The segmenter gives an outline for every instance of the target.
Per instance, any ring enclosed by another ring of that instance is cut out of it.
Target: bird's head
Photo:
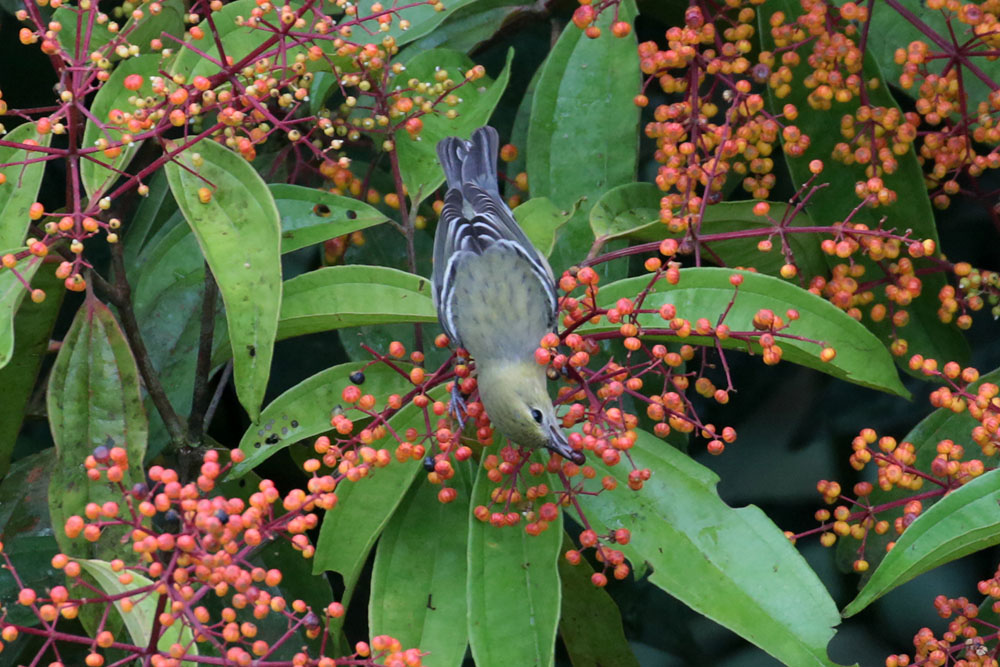
[[[585,461],[583,453],[572,448],[558,422],[552,402],[547,392],[544,368],[531,361],[519,363],[480,363],[478,386],[483,405],[495,428],[516,444],[529,448],[544,447],[578,464]]]

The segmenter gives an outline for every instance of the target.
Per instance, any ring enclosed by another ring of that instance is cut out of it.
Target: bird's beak
[[[557,453],[568,460],[578,465],[583,465],[585,462],[585,457],[582,451],[575,450],[569,443],[561,428],[557,425],[553,425],[549,427],[549,439],[546,448],[553,452]]]

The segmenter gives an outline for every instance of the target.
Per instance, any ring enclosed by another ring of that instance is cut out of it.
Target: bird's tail
[[[474,132],[468,142],[456,137],[448,137],[439,142],[437,148],[438,155],[446,176],[448,187],[463,190],[463,185],[472,183],[490,192],[498,192],[498,178],[496,166],[499,143],[499,138],[495,129],[485,125]]]

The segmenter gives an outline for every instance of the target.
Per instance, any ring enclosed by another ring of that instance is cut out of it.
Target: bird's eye
[[[534,420],[537,423],[541,424],[543,419],[543,415],[541,411],[537,409],[531,409],[531,415]]]

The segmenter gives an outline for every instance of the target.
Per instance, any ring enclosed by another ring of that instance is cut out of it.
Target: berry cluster
[[[789,122],[797,116],[795,105],[786,105],[780,118],[767,113],[760,86],[771,78],[776,55],[767,51],[759,54],[757,65],[748,60],[756,15],[754,8],[745,6],[736,15],[732,26],[718,32],[715,23],[696,5],[684,12],[685,24],[666,31],[667,49],[662,51],[653,40],[639,44],[640,69],[646,76],[644,92],[655,80],[663,92],[677,101],[656,106],[653,122],[646,125],[645,135],[656,142],[655,158],[661,165],[655,182],[666,194],[661,201],[661,219],[671,232],[683,232],[693,226],[698,229],[705,205],[718,201],[730,173],[742,178],[743,188],[757,199],[765,199],[776,182],[771,155],[780,136],[784,136],[786,152],[801,155],[809,145],[810,139]],[[639,106],[648,106],[649,99],[645,92],[634,99]]]
[[[38,139],[0,140],[0,146],[21,150],[22,157],[5,168],[63,159],[69,164],[68,199],[49,210],[39,201],[31,205],[25,223],[31,230],[24,249],[5,255],[1,263],[30,288],[30,271],[19,262],[57,252],[63,260],[55,271],[69,290],[84,291],[90,264],[83,253],[87,240],[102,234],[109,244],[118,242],[122,220],[107,213],[126,193],[148,194],[150,176],[195,142],[210,137],[252,161],[263,146],[279,151],[274,166],[289,162],[292,181],[313,164],[340,189],[359,194],[364,183],[349,176],[346,144],[362,144],[393,155],[398,136],[419,139],[427,113],[455,117],[462,87],[485,76],[481,65],[464,72],[439,68],[429,82],[408,76],[402,64],[392,62],[398,48],[392,35],[372,42],[372,34],[410,28],[407,13],[427,3],[418,1],[386,7],[376,2],[364,16],[353,3],[337,0],[328,7],[320,0],[309,0],[298,8],[263,3],[245,12],[216,0],[203,9],[183,15],[187,29],[182,38],[165,35],[146,40],[147,24],[154,25],[164,8],[157,2],[111,17],[92,2],[56,6],[82,30],[75,46],[59,40],[66,27],[59,21],[46,21],[33,2],[16,14],[27,26],[19,32],[22,44],[37,44],[57,68],[59,102],[46,111],[10,109],[0,98],[0,113],[27,119]],[[211,34],[215,29],[225,34],[233,28],[249,31],[255,48],[228,48],[226,62],[218,58]],[[316,71],[330,70],[338,82],[327,106],[310,104],[310,95],[316,95]],[[163,153],[131,174],[122,170],[140,145],[151,141],[159,144]],[[47,146],[52,135],[70,137],[67,148]],[[10,174],[0,174],[0,187],[19,187]],[[384,199],[398,207],[406,188]],[[97,94],[99,117],[84,104]],[[96,170],[107,174],[103,181],[86,176]],[[204,203],[211,199],[210,188],[198,193]],[[45,292],[33,290],[32,299],[42,301]],[[196,64],[200,61],[212,64],[208,71]]]
[[[931,451],[927,443],[901,442],[890,436],[881,436],[872,428],[862,429],[852,442],[851,467],[860,472],[874,462],[876,469],[876,482],[859,482],[853,486],[853,496],[845,495],[840,484],[834,481],[821,480],[816,487],[827,505],[836,505],[833,510],[821,509],[814,514],[821,527],[796,535],[788,534],[793,540],[818,532],[823,546],[832,546],[839,538],[850,537],[859,542],[854,568],[858,572],[867,571],[870,562],[865,556],[869,531],[885,536],[891,529],[897,537],[923,512],[926,503],[938,500],[951,490],[980,476],[988,469],[983,458],[995,456],[1000,449],[1000,407],[995,400],[1000,391],[995,383],[981,382],[977,369],[950,362],[939,369],[936,361],[915,355],[908,361],[912,370],[944,383],[928,396],[932,406],[970,415],[976,422],[969,435],[979,450],[971,456],[966,447],[950,439],[939,440]],[[885,496],[882,502],[871,499],[877,488],[883,494],[901,490],[904,495]],[[889,541],[885,547],[890,550],[895,542]]]
[[[58,585],[42,593],[21,585],[17,603],[31,612],[39,624],[19,625],[0,615],[0,648],[23,637],[39,636],[48,640],[38,659],[51,655],[50,667],[72,664],[61,656],[71,648],[85,647],[87,667],[106,665],[105,650],[124,652],[127,660],[145,661],[158,667],[175,667],[195,661],[207,650],[225,659],[226,664],[250,666],[263,659],[275,667],[305,665],[324,667],[346,664],[374,667],[420,667],[424,655],[417,649],[404,649],[394,637],[376,636],[369,642],[358,642],[351,656],[330,658],[338,630],[330,625],[346,613],[342,604],[334,602],[322,610],[314,610],[301,600],[288,600],[273,592],[283,579],[281,569],[266,569],[251,562],[258,548],[275,539],[285,539],[307,559],[315,552],[306,532],[317,525],[317,510],[332,508],[336,503],[336,485],[348,475],[311,477],[307,490],[295,489],[283,494],[267,479],[248,498],[220,496],[216,484],[232,463],[221,464],[217,450],[206,451],[196,482],[183,483],[175,470],[154,465],[148,472],[148,481],[126,489],[120,481],[130,462],[123,447],[98,447],[84,462],[91,481],[107,481],[121,493],[121,502],[89,503],[82,514],[69,517],[62,528],[67,538],[99,542],[114,528],[126,528],[132,561],[119,557],[106,564],[118,584],[101,589],[85,577],[97,561],[81,561],[61,553],[52,558],[52,566],[66,574],[68,586]],[[152,616],[155,622],[148,628],[141,619],[137,624],[152,635],[149,642],[114,634],[108,615],[113,607],[122,615]],[[93,608],[101,620],[91,636],[60,628],[60,621],[75,619]],[[320,640],[318,651],[303,649],[287,660],[276,660],[275,652],[300,636]],[[273,618],[281,619],[288,632],[269,642],[257,634],[262,624]],[[16,565],[0,546],[0,552],[8,569],[19,583]],[[229,455],[232,462],[242,461],[242,452],[234,449]],[[210,595],[224,604],[206,599]]]

